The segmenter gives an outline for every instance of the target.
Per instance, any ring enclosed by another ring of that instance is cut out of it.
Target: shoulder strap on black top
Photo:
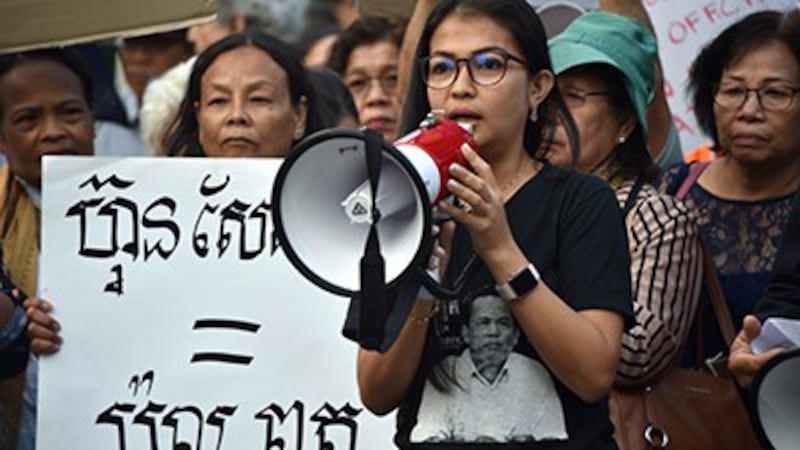
[[[703,259],[703,276],[705,280],[706,288],[722,335],[729,346],[735,336],[735,329],[729,308],[719,281],[716,269],[707,251],[707,247],[703,241],[702,249]],[[691,188],[697,181],[704,170],[709,166],[710,162],[698,162],[690,166],[688,174],[678,189],[675,195],[679,200],[683,200],[688,194]],[[702,354],[702,349],[698,349],[698,354]],[[699,304],[698,309],[703,308]]]

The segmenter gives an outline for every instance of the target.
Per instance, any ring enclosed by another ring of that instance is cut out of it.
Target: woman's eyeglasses
[[[586,102],[588,97],[595,96],[608,96],[612,94],[608,91],[586,91],[574,88],[567,88],[560,91],[564,100],[564,101],[569,108],[577,108],[583,106]]]
[[[758,103],[764,110],[771,111],[782,111],[788,109],[792,106],[795,97],[800,89],[784,86],[766,86],[755,89],[751,89],[742,85],[724,84],[718,87],[715,94],[714,101],[721,107],[737,110],[743,106],[747,101],[751,92],[755,93]]]
[[[360,75],[349,78],[345,78],[345,82],[350,91],[352,96],[356,98],[364,97],[370,90],[374,82],[377,82],[380,87],[386,95],[393,95],[395,92],[397,87],[398,79],[397,73],[393,71],[376,77],[371,77],[364,75]]]
[[[441,54],[435,54],[420,60],[421,74],[423,82],[432,89],[444,89],[450,87],[458,77],[462,63],[466,65],[468,74],[473,82],[482,86],[491,86],[500,82],[504,77],[508,68],[509,60],[525,66],[526,64],[524,60],[500,48],[491,48],[478,51],[466,58],[455,58]]]

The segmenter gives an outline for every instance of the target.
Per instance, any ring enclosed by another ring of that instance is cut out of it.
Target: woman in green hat
[[[647,147],[647,106],[652,99],[655,74],[656,43],[653,35],[636,20],[607,12],[594,12],[579,17],[548,44],[558,84],[579,131],[580,153],[574,163],[579,170],[592,173],[608,181],[614,188],[626,222],[631,263],[632,288],[636,325],[625,333],[616,384],[629,386],[643,383],[670,364],[677,354],[686,336],[701,288],[701,259],[697,228],[690,210],[677,199],[659,193],[651,183],[657,171]],[[574,162],[563,125],[554,126],[548,159],[554,163],[568,166]]]

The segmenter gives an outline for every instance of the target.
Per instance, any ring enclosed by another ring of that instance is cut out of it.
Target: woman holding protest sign
[[[41,202],[41,158],[46,155],[93,155],[94,121],[92,111],[93,94],[90,70],[76,52],[66,49],[53,50],[41,50],[0,56],[0,148],[4,149],[8,164],[0,170],[0,238],[2,242],[3,264],[9,270],[11,282],[30,298],[25,301],[30,339],[30,350],[34,353],[52,353],[59,348],[58,324],[50,315],[51,303],[36,297],[38,293],[39,226]],[[37,365],[33,357],[28,364],[26,385],[17,449],[34,449]],[[18,428],[6,418],[6,430],[0,430],[8,436],[9,445],[13,445]],[[4,396],[4,410],[8,413],[17,409],[11,406],[20,401],[18,390],[14,396]]]
[[[451,120],[472,124],[479,153],[462,148],[468,166],[453,164],[448,188],[465,206],[461,209],[445,203],[440,207],[458,223],[444,226],[440,237],[446,263],[443,282],[450,285],[463,277],[467,294],[453,301],[418,299],[393,345],[384,353],[360,349],[358,360],[358,381],[363,403],[379,415],[399,408],[395,441],[400,448],[461,448],[481,443],[481,448],[568,448],[614,448],[605,400],[615,374],[624,320],[631,315],[629,265],[623,227],[611,189],[599,179],[549,165],[541,160],[542,118],[555,109],[568,124],[572,122],[554,82],[542,24],[529,4],[512,0],[445,0],[432,11],[421,36],[404,115],[404,131],[412,130],[431,109],[441,110]],[[554,402],[535,403],[520,416],[511,417],[491,391],[501,385],[524,397],[526,380],[536,383]],[[471,354],[506,355],[500,348],[509,347],[517,363],[493,361],[498,371],[489,377],[483,367],[447,364],[469,347]],[[483,309],[468,308],[466,303],[488,288],[493,293],[479,298],[503,298],[501,302],[486,302]],[[500,342],[507,329],[519,329],[513,342]],[[464,371],[472,373],[466,386],[460,382]],[[480,267],[474,275],[462,276],[471,267]],[[460,422],[478,426],[459,427]]]
[[[172,132],[167,138],[168,155],[174,156],[247,157],[283,157],[294,144],[306,135],[320,128],[321,123],[314,93],[302,64],[289,46],[276,38],[256,31],[248,31],[229,36],[213,44],[199,55],[191,73],[186,96],[182,102]]]

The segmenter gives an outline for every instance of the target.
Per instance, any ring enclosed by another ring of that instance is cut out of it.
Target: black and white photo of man
[[[411,442],[522,442],[538,440],[567,438],[562,405],[550,375],[541,363],[529,357],[513,351],[520,336],[520,332],[509,306],[495,293],[477,296],[465,305],[462,337],[465,347],[460,354],[446,357],[435,367],[448,382],[445,390],[437,388],[430,379],[426,381],[417,417],[417,423],[411,433]]]

